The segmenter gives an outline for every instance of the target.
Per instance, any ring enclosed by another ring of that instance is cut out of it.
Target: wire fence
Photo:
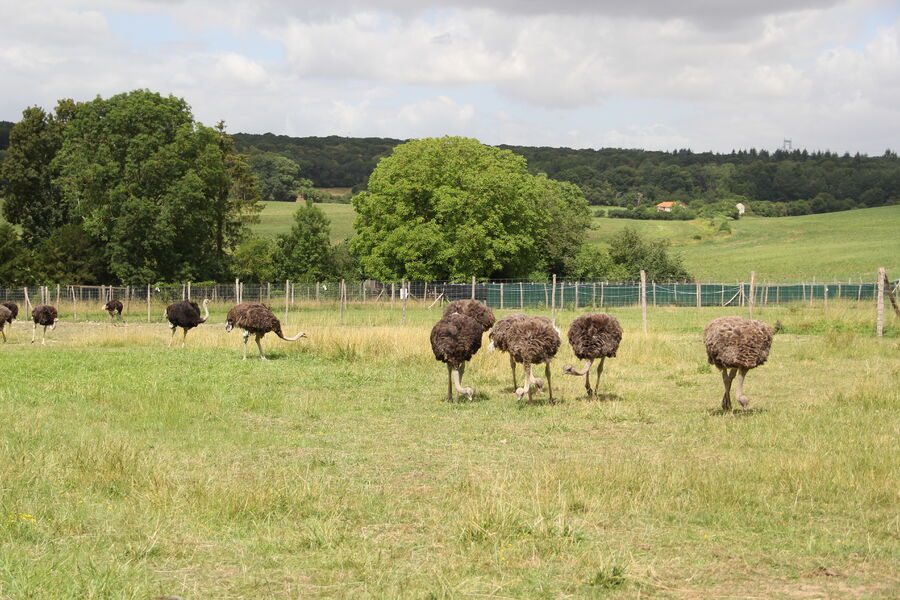
[[[341,281],[257,283],[194,283],[135,286],[106,286],[60,285],[0,288],[0,302],[15,302],[28,308],[40,304],[52,304],[75,313],[96,311],[108,300],[119,299],[130,313],[146,307],[149,321],[153,306],[188,299],[199,301],[207,298],[213,303],[232,304],[240,302],[256,301],[276,306],[291,307],[308,303],[344,305],[348,303],[363,303],[375,306],[393,306],[410,302],[432,306],[459,299],[476,298],[497,309],[557,308],[562,309],[596,309],[639,306],[641,302],[641,282],[586,282],[578,281],[536,282],[517,281],[461,282],[386,282],[368,280],[353,282]],[[686,307],[743,306],[752,301],[757,306],[836,300],[874,300],[878,292],[877,282],[810,282],[788,283],[756,282],[715,283],[657,282],[647,281],[646,286],[646,303],[650,306]],[[897,290],[900,280],[890,281],[890,289]]]

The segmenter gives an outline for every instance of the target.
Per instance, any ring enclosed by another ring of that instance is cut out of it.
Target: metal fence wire
[[[388,305],[410,299],[436,304],[473,297],[496,309],[518,309],[552,307],[573,309],[636,306],[640,304],[640,282],[536,282],[514,281],[464,282],[385,282],[368,280],[353,282],[339,281],[256,283],[242,282],[226,283],[194,283],[136,286],[104,286],[60,285],[19,287],[0,287],[0,302],[15,302],[22,304],[94,305],[98,308],[109,299],[118,299],[126,303],[165,303],[188,299],[197,301],[206,298],[215,303],[232,303],[252,301],[278,304],[360,302]],[[703,307],[716,306],[743,306],[750,300],[751,288],[750,283],[665,283],[647,282],[647,304],[653,306]],[[786,283],[759,282],[752,291],[754,304],[761,306],[842,299],[859,301],[875,299],[878,288],[876,282]],[[894,290],[900,285],[900,279],[890,283]]]

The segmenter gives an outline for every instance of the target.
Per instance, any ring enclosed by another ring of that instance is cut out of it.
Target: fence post
[[[271,283],[267,283],[267,303],[271,303]]]
[[[286,325],[288,321],[289,297],[289,293],[290,285],[289,280],[285,280],[285,314],[284,319]]]
[[[67,296],[70,287],[72,290],[72,295],[73,315],[73,320],[77,320],[77,311],[75,299],[74,288],[71,286],[67,286]]]
[[[824,285],[823,289],[824,297],[823,295],[824,303],[824,312],[825,316],[827,316],[828,306],[828,294],[829,290],[827,284],[822,284]]]
[[[409,295],[409,290],[407,286],[408,282],[402,282],[403,288],[401,289],[401,294],[403,296],[402,309],[402,324],[405,324],[406,318],[406,312],[407,302]],[[402,290],[404,288],[407,288],[404,294]]]
[[[24,292],[25,301],[26,307],[26,312],[30,314],[32,310],[30,299],[28,294],[28,290],[27,286],[23,288]]]
[[[498,285],[501,287],[499,289],[500,293],[500,309],[503,310],[504,306],[504,283],[502,282]]]
[[[652,294],[653,304],[655,308],[657,306],[656,289],[656,284],[654,280],[652,283]]]
[[[57,307],[59,305],[60,297],[60,284],[57,284],[56,289],[56,303]]]
[[[596,282],[593,282],[592,289],[592,309],[596,309],[596,288],[597,290]]]
[[[147,310],[147,322],[150,323],[151,319],[151,307],[150,300],[151,288],[150,284],[147,284],[147,292],[146,296]],[[74,287],[73,289],[73,298],[74,296]]]
[[[520,301],[520,309],[524,309],[524,286],[523,282],[519,281]]]
[[[320,301],[320,292],[321,282],[316,281],[315,295],[315,299],[318,304]]]
[[[471,287],[471,298],[473,301],[476,297],[476,278],[473,274],[472,278]]]
[[[604,304],[604,292],[605,282],[601,282],[601,288],[600,303],[600,307],[602,308]]]
[[[391,282],[391,309],[395,308],[394,307],[395,297],[395,282]]]
[[[701,285],[698,281],[696,284],[696,306],[698,310],[701,309],[702,304],[701,293]]]
[[[876,297],[876,336],[879,338],[883,337],[884,319],[884,292],[885,288],[884,284],[886,277],[886,271],[884,267],[880,267],[877,274]]]
[[[556,321],[556,281],[557,279],[556,274],[552,274],[552,285],[551,302],[552,308],[551,312],[552,316],[552,321],[555,327]]]
[[[579,305],[579,283],[577,280],[575,283],[575,289],[574,308],[577,312]]]
[[[191,297],[191,283],[189,280],[187,283],[187,299],[189,300]]]
[[[643,332],[647,333],[647,312],[646,289],[646,274],[644,270],[640,270],[641,281],[640,286],[640,297],[642,312],[642,324]]]
[[[749,292],[748,304],[749,312],[749,318],[752,319],[753,317],[754,294],[755,290],[755,271],[751,271],[750,277]]]
[[[340,320],[343,325],[344,319],[344,309],[345,287],[345,281],[343,278],[340,283],[339,294],[339,304]]]
[[[234,296],[236,304],[240,303],[239,298],[239,278],[237,278],[236,277],[234,286],[235,286]]]

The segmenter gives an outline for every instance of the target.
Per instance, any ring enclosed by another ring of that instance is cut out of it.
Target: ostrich
[[[180,301],[168,305],[165,311],[165,316],[169,322],[172,333],[172,337],[170,338],[169,347],[171,347],[177,327],[182,327],[184,334],[181,348],[185,348],[186,336],[188,330],[197,326],[205,322],[209,317],[208,305],[209,300],[204,298],[203,305],[205,316],[201,318],[199,306],[194,301]]]
[[[18,305],[14,302],[3,302],[5,303],[0,303],[0,305],[9,309],[12,315],[10,319],[14,320],[17,318],[19,310]],[[9,321],[11,324],[11,320]]]
[[[124,323],[122,316],[123,309],[124,307],[121,301],[115,299],[111,299],[103,306],[103,310],[107,311],[110,317],[112,325],[117,326],[114,320],[116,316],[120,322]]]
[[[54,331],[58,321],[58,313],[56,308],[52,306],[43,304],[35,307],[32,312],[33,326],[33,333],[31,343],[34,343],[36,328],[39,324],[43,326],[42,339],[42,346],[45,342],[46,330],[48,326]]]
[[[495,348],[502,352],[508,352],[507,344],[508,340],[507,336],[511,325],[517,322],[528,318],[528,315],[521,313],[513,313],[503,317],[497,321],[489,335],[490,343],[488,347],[488,352],[492,353]],[[516,373],[516,361],[511,354],[509,358],[512,373],[513,383],[513,390],[517,390]]]
[[[431,332],[430,339],[433,352],[436,360],[447,363],[448,377],[448,401],[453,401],[453,392],[454,386],[458,395],[463,393],[471,401],[475,391],[470,387],[462,387],[461,381],[465,368],[465,364],[481,347],[483,331],[483,325],[474,319],[461,313],[452,313],[445,316],[435,324]]]
[[[609,314],[601,313],[588,313],[580,316],[573,321],[568,331],[568,340],[574,351],[576,357],[586,361],[581,372],[568,365],[564,367],[563,373],[572,375],[585,377],[585,388],[590,399],[599,387],[599,380],[603,370],[605,358],[615,356],[623,335],[623,331],[617,319]],[[593,391],[590,385],[590,369],[597,358],[601,359],[597,368],[597,377]]]
[[[709,363],[715,365],[722,373],[725,390],[722,402],[722,410],[731,411],[731,385],[737,373],[737,398],[743,409],[747,409],[750,399],[743,394],[743,384],[746,374],[749,370],[765,363],[771,347],[773,336],[773,329],[764,322],[735,316],[716,318],[708,324],[704,331],[704,339]]]
[[[4,344],[7,340],[5,330],[7,323],[11,325],[12,319],[13,321],[12,311],[4,305],[0,305],[0,334],[2,334]]]
[[[485,304],[477,300],[471,299],[451,301],[444,310],[443,314],[444,318],[451,314],[457,313],[465,315],[475,320],[481,326],[483,331],[491,329],[495,322],[495,318],[491,309]]]
[[[527,392],[530,402],[532,398],[532,387],[537,385],[539,392],[543,392],[543,381],[533,376],[532,371],[532,365],[544,363],[550,402],[553,401],[551,381],[551,375],[549,362],[555,355],[561,344],[560,336],[550,319],[540,316],[529,316],[525,318],[512,323],[505,334],[507,350],[516,362],[522,362],[525,375],[522,387],[516,389],[517,400],[521,400]]]
[[[244,303],[234,306],[228,313],[225,327],[227,332],[236,326],[243,330],[244,352],[244,361],[247,357],[247,342],[251,333],[255,334],[256,343],[259,349],[260,360],[268,360],[262,349],[260,341],[265,334],[271,331],[285,341],[295,341],[306,336],[303,331],[291,338],[285,337],[282,332],[280,321],[268,307],[259,303]]]

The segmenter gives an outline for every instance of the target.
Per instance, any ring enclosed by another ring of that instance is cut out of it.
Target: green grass
[[[289,202],[263,202],[264,208],[260,215],[260,222],[252,227],[253,231],[263,237],[272,237],[289,232],[294,222],[293,215],[302,205],[297,203]],[[320,203],[315,206],[322,210],[331,222],[331,238],[332,244],[336,244],[352,235],[353,220],[355,214],[351,205],[334,203]]]
[[[240,361],[240,337],[210,323],[189,334],[186,350],[166,350],[168,332],[162,323],[140,323],[137,313],[127,327],[62,322],[45,347],[27,344],[31,329],[19,321],[0,351],[6,374],[0,397],[0,598],[373,598],[542,597],[546,598],[897,597],[898,520],[898,322],[891,316],[888,339],[872,339],[871,306],[833,302],[826,317],[821,306],[763,308],[761,318],[783,321],[789,333],[777,336],[769,363],[748,375],[746,391],[754,399],[751,412],[720,415],[721,379],[707,366],[699,331],[721,309],[651,309],[650,333],[640,333],[639,310],[617,310],[626,332],[619,355],[606,364],[599,403],[584,400],[581,379],[556,375],[573,357],[566,343],[552,366],[558,404],[517,405],[511,392],[507,357],[479,352],[464,377],[478,391],[474,402],[446,403],[446,370],[430,356],[428,333],[437,311],[411,306],[404,326],[398,309],[351,306],[341,327],[335,307],[306,305],[291,312],[285,329],[288,336],[302,327],[309,337],[292,345],[267,337],[270,362]],[[559,316],[563,328],[576,315],[569,310]],[[226,307],[219,306],[210,322],[221,321]]]

